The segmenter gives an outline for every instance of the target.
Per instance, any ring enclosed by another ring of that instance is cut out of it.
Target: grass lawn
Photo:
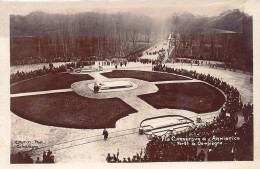
[[[65,127],[70,128],[93,129],[110,128],[114,127],[117,120],[128,115],[129,114],[137,112],[136,110],[124,102],[120,99],[116,98],[104,99],[94,99],[83,97],[78,95],[73,92],[67,92],[63,93],[58,93],[39,95],[30,96],[18,97],[11,98],[11,111],[17,115],[28,120],[36,122],[41,124],[53,126]]]
[[[19,83],[12,86],[11,87],[11,94],[22,93],[28,92],[45,91],[50,90],[63,89],[70,88],[72,83],[79,81],[86,80],[90,80],[94,79],[90,76],[86,74],[73,74],[65,73],[62,73],[58,74],[53,74],[41,77]]]
[[[215,111],[219,109],[225,102],[225,98],[223,94],[218,90],[213,87],[208,85],[204,83],[176,83],[172,84],[158,84],[159,91],[155,93],[142,95],[138,96],[139,97],[157,109],[166,108],[180,109],[189,110],[198,113],[203,113]]]
[[[133,78],[142,80],[150,82],[161,81],[179,80],[190,80],[187,78],[171,74],[164,73],[152,72],[145,71],[127,70],[113,70],[112,72],[102,73],[102,75],[108,78]]]

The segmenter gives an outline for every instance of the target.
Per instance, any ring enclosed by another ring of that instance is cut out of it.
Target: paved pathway
[[[166,66],[172,67],[175,68],[181,68],[189,70],[194,70],[199,73],[202,73],[209,74],[214,77],[217,77],[222,80],[233,86],[238,89],[241,95],[241,100],[242,98],[243,103],[253,102],[253,84],[250,84],[249,82],[252,75],[246,74],[239,72],[235,72],[221,69],[211,68],[207,67],[209,66],[194,66],[177,64],[167,64]]]
[[[143,100],[136,96],[134,97],[119,97],[129,105],[137,110],[138,112],[145,111],[149,112],[150,111],[155,111],[156,109],[150,105],[148,104]]]
[[[26,96],[37,95],[48,94],[53,93],[68,92],[72,91],[72,89],[70,88],[68,89],[63,89],[53,90],[43,91],[33,92],[21,93],[15,94],[11,94],[10,97],[19,97]]]
[[[89,74],[89,75],[93,77],[96,82],[111,81],[110,79],[105,77],[106,76],[101,75],[100,72],[92,72],[87,74]]]
[[[202,82],[196,79],[191,79],[193,80],[180,80],[166,81],[162,81],[152,82],[150,83],[157,84],[161,84],[176,83],[189,83],[200,82]]]

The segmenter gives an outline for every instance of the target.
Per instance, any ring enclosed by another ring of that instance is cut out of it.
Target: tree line
[[[83,13],[67,15],[55,14],[49,14],[41,12],[35,12],[25,16],[11,16],[10,20],[11,38],[11,63],[15,64],[21,60],[32,59],[38,60],[52,58],[87,58],[95,56],[96,57],[126,57],[131,52],[148,46],[158,38],[155,36],[159,30],[155,20],[149,17],[141,15],[136,15],[128,13],[119,13],[113,14],[94,12]]]

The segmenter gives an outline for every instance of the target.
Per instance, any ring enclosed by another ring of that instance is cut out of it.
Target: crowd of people
[[[69,62],[65,64],[63,64],[57,67],[53,66],[53,63],[49,63],[48,67],[44,66],[40,69],[40,68],[36,70],[32,70],[27,72],[21,71],[17,71],[16,73],[12,73],[10,77],[10,80],[11,84],[19,82],[25,80],[34,78],[45,75],[50,74],[65,72],[68,70],[73,70],[76,68],[81,68],[85,66],[90,66],[95,64],[95,62],[91,61],[80,61],[78,62]],[[128,62],[126,60],[116,63],[112,63],[114,64],[116,69],[119,67],[117,66],[123,67],[124,64],[125,68]],[[109,63],[111,62],[106,62]],[[111,64],[106,64],[109,65]]]
[[[211,68],[223,68],[224,70],[228,70],[233,71],[240,70],[244,72],[245,73],[247,71],[252,72],[252,69],[251,69],[245,65],[237,63],[225,62],[224,62],[220,60],[202,59],[202,60],[199,58],[176,58],[178,59],[173,59],[172,63],[178,63],[194,65],[205,65],[210,67]]]
[[[17,73],[12,73],[10,79],[11,84],[14,83],[25,80],[38,77],[39,76],[47,75],[48,74],[64,72],[67,70],[65,65],[61,65],[57,67],[55,67],[51,64],[50,63],[48,68],[47,69],[44,65],[42,69],[32,70],[28,72],[20,71],[15,72]]]
[[[128,62],[127,61],[123,61],[122,63],[122,61],[118,63],[114,63],[115,67],[116,70],[120,64],[120,66],[121,68],[124,64],[125,68]]]
[[[136,153],[136,155],[134,155],[131,159],[130,157],[121,159],[119,159],[119,148],[116,154],[113,153],[113,155],[110,155],[110,153],[107,154],[106,161],[109,163],[122,163],[137,162],[146,162],[148,160],[147,157],[145,153],[146,152],[144,149],[144,153],[142,149],[141,149],[140,153]]]
[[[150,59],[142,59],[141,58],[140,63],[145,64],[151,64],[153,61]]]
[[[61,57],[50,59],[51,58],[46,59],[48,58],[42,58],[38,57],[36,58],[28,58],[24,59],[26,58],[20,59],[16,58],[15,61],[11,62],[11,65],[29,65],[34,64],[49,63],[64,62],[69,62],[73,60],[69,58],[61,58]]]
[[[48,150],[46,153],[44,150],[42,157],[42,162],[38,156],[35,162],[27,152],[24,156],[23,156],[21,152],[18,152],[17,155],[17,159],[15,163],[21,164],[28,163],[37,163],[35,164],[40,163],[54,163],[54,154],[53,156],[52,151]]]
[[[228,68],[234,68],[234,66],[238,68],[238,69],[242,69],[246,66],[243,62],[243,60],[235,61],[235,59],[230,57],[229,58],[221,57],[215,57],[211,55],[205,56],[187,56],[189,55],[181,56],[183,57],[177,55],[176,57],[179,58],[184,58],[188,60],[202,60],[206,61],[221,62],[225,64],[222,64]]]
[[[160,71],[182,75],[207,82],[223,91],[226,95],[226,103],[221,109],[220,114],[211,121],[207,121],[206,123],[200,123],[191,128],[181,132],[177,132],[174,136],[177,138],[207,138],[207,140],[210,138],[240,138],[238,139],[227,139],[217,146],[213,144],[194,146],[189,140],[187,145],[178,145],[177,140],[163,141],[163,139],[157,136],[152,138],[147,145],[142,157],[139,153],[131,158],[129,157],[121,161],[117,158],[112,160],[115,162],[157,162],[180,161],[236,161],[253,160],[253,106],[251,103],[243,104],[238,90],[232,86],[221,80],[210,75],[202,74],[195,71],[190,71],[183,69],[179,69],[169,68],[162,65],[153,67],[155,71]],[[244,122],[240,127],[238,124],[238,115],[240,112],[244,118]]]

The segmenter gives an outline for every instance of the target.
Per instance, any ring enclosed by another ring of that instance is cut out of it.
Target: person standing
[[[110,155],[110,153],[108,153],[106,160],[109,164],[110,163],[112,158]]]
[[[98,93],[96,92],[97,90],[97,84],[95,82],[94,87],[93,93]]]
[[[93,91],[94,93],[98,93],[99,89],[99,87],[96,82],[94,85],[94,90]]]
[[[205,158],[206,156],[203,150],[202,149],[198,155],[199,161],[205,161]]]
[[[38,158],[37,156],[37,159],[35,163],[41,163],[39,156]]]
[[[106,129],[103,130],[104,140],[107,140],[108,136],[108,133]]]

